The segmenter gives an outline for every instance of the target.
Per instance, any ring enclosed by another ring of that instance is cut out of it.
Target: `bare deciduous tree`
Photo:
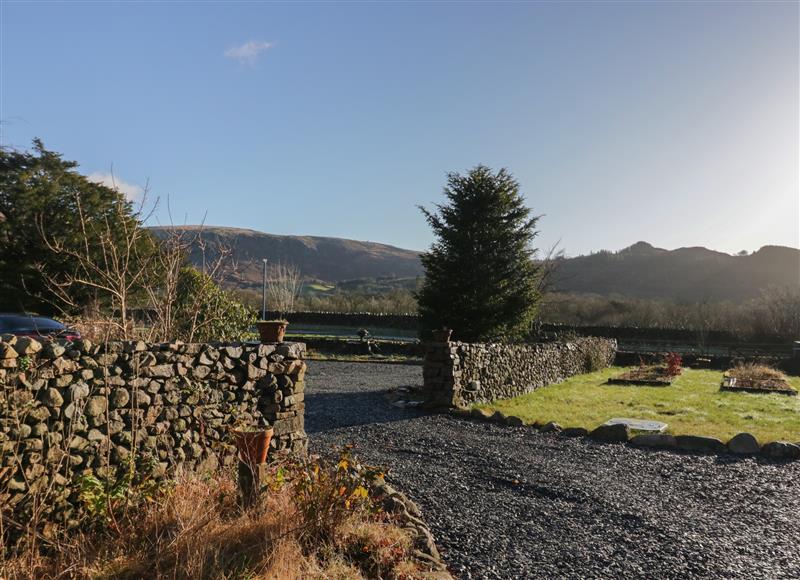
[[[190,296],[180,297],[179,292],[182,270],[187,267],[187,257],[193,247],[198,247],[203,253],[204,274],[211,281],[218,284],[225,277],[236,276],[236,265],[232,258],[232,249],[219,243],[214,246],[213,259],[207,262],[206,257],[207,243],[202,236],[203,230],[202,226],[195,230],[169,228],[159,243],[159,248],[153,259],[156,277],[144,285],[152,314],[152,325],[149,330],[147,339],[165,341],[180,338],[191,342],[198,329],[217,322],[209,318],[200,319],[200,313],[203,308],[204,293],[197,293]],[[176,308],[180,302],[182,308]]]
[[[270,266],[268,270],[267,285],[267,289],[268,305],[273,309],[281,313],[293,312],[295,301],[298,297],[302,288],[302,285],[299,268],[295,265],[278,262]]]
[[[151,266],[152,241],[148,232],[140,226],[155,209],[155,205],[146,213],[145,209],[147,186],[137,210],[130,214],[126,204],[121,203],[114,205],[115,219],[111,220],[108,215],[101,221],[89,220],[83,212],[80,191],[73,192],[78,215],[77,225],[83,236],[83,245],[74,247],[51,235],[45,229],[43,216],[37,216],[37,228],[48,249],[74,266],[69,271],[51,275],[43,264],[38,266],[48,287],[59,302],[57,306],[63,310],[85,310],[89,305],[76,303],[72,290],[76,285],[92,290],[98,300],[109,300],[111,311],[116,313],[109,321],[118,338],[131,339],[134,330],[129,315],[135,293],[146,282]],[[89,238],[94,240],[90,246]]]

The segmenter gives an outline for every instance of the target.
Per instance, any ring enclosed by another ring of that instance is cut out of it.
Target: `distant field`
[[[303,285],[303,290],[310,290],[316,292],[328,292],[335,289],[335,285],[331,284],[317,283],[308,283]]]
[[[359,327],[353,327],[333,326],[293,323],[288,326],[287,333],[287,337],[299,337],[306,336],[339,338],[358,338]],[[377,339],[394,340],[413,340],[417,338],[417,331],[392,328],[369,327],[368,330],[373,338]]]
[[[623,417],[662,421],[669,425],[668,433],[713,436],[725,441],[740,432],[750,432],[763,443],[776,440],[800,442],[800,397],[775,394],[759,394],[724,392],[719,391],[722,375],[720,371],[685,369],[670,387],[653,387],[606,385],[606,380],[628,370],[622,367],[613,367],[597,372],[573,377],[562,383],[546,386],[526,395],[506,400],[500,400],[479,407],[518,416],[527,423],[555,421],[565,427],[581,427],[592,429],[613,417]],[[800,391],[800,377],[789,377],[789,383]]]

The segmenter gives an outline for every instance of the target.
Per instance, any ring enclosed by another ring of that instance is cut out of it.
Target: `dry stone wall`
[[[0,514],[6,522],[26,522],[33,516],[77,526],[81,509],[78,482],[91,475],[106,483],[116,481],[133,467],[136,475],[156,479],[169,477],[181,470],[210,471],[237,461],[227,429],[234,423],[246,426],[268,425],[274,428],[271,449],[305,453],[307,445],[304,423],[305,344],[299,343],[259,344],[203,344],[124,342],[93,344],[87,340],[71,342],[44,342],[4,335],[0,343]]]
[[[607,367],[613,362],[616,352],[616,341],[613,339],[586,337],[563,343],[544,343],[513,345],[503,344],[483,344],[454,342],[442,343],[430,343],[426,345],[423,371],[426,406],[434,408],[457,408],[525,394],[545,385],[560,382],[571,376]]]

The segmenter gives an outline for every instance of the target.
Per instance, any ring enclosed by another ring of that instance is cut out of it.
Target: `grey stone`
[[[760,446],[756,438],[752,434],[744,432],[738,434],[728,441],[727,446],[732,453],[740,455],[750,455],[759,454]]]
[[[44,393],[42,400],[46,405],[53,407],[60,407],[64,404],[64,400],[61,394],[57,389],[53,388],[48,388]]]
[[[605,425],[624,424],[632,431],[638,431],[656,433],[662,433],[667,429],[668,424],[663,422],[628,418],[613,418],[605,423]]]
[[[584,437],[589,435],[589,431],[582,427],[569,427],[562,430],[561,434],[568,437]]]
[[[791,460],[800,459],[800,446],[784,441],[775,441],[764,445],[761,450],[761,454],[772,459],[785,460]]]
[[[672,435],[660,433],[647,433],[636,435],[630,440],[630,444],[637,447],[663,449],[673,449],[677,448],[677,439]]]
[[[226,346],[221,349],[228,357],[234,359],[238,359],[242,357],[243,351],[242,347],[238,346]]]
[[[151,402],[151,396],[145,392],[140,390],[134,391],[134,402],[137,407],[144,407],[148,406]]]
[[[100,431],[101,430],[96,429],[90,429],[87,436],[89,441],[105,441],[107,436]]]
[[[31,432],[32,436],[36,437],[40,437],[47,434],[49,429],[47,423],[36,423],[32,428]]]
[[[4,343],[0,343],[0,359],[5,360],[10,360],[19,358],[19,353],[15,350],[11,344],[6,342],[2,342]]]
[[[147,350],[147,346],[145,342],[141,341],[131,341],[126,343],[123,347],[123,352],[128,353],[141,352]]]
[[[90,393],[90,389],[89,385],[84,382],[78,382],[73,384],[69,388],[69,396],[70,402],[75,402],[80,401],[88,397]]]
[[[143,375],[147,377],[156,378],[170,378],[175,376],[175,369],[173,365],[169,364],[162,364],[149,367],[142,369]]]
[[[89,400],[85,407],[84,411],[86,415],[91,417],[99,415],[104,413],[107,409],[107,399],[103,396],[92,396]]]
[[[516,416],[508,416],[506,419],[506,424],[510,426],[520,427],[525,425],[524,421],[520,418]]]
[[[630,439],[630,434],[628,426],[621,423],[615,424],[605,424],[598,427],[589,434],[591,438],[598,441],[613,443],[620,442],[626,442]]]
[[[24,439],[30,437],[32,432],[32,426],[24,423],[19,423],[10,432],[11,437],[14,439]]]
[[[112,408],[120,408],[124,407],[129,404],[130,399],[130,395],[127,389],[119,387],[113,390],[110,397],[110,401]]]
[[[88,446],[88,441],[84,438],[75,434],[69,441],[69,448],[75,450],[79,450],[83,449]]]
[[[539,432],[544,433],[558,433],[562,431],[562,426],[555,422],[549,422],[542,426]]]
[[[54,359],[59,357],[64,354],[66,349],[61,345],[55,342],[51,342],[46,344],[42,350],[42,356],[49,359]]]
[[[35,339],[28,337],[18,337],[17,341],[14,347],[14,350],[21,355],[32,355],[41,351],[43,347],[41,342]]]
[[[676,438],[678,449],[686,451],[709,453],[719,453],[724,452],[726,448],[723,442],[716,438],[711,437],[688,435],[678,435]]]

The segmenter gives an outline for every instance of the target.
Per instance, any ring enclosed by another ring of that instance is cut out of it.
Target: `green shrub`
[[[177,290],[175,335],[177,339],[189,342],[234,341],[246,339],[256,320],[255,313],[240,302],[230,293],[222,289],[208,276],[191,267],[181,269]]]

